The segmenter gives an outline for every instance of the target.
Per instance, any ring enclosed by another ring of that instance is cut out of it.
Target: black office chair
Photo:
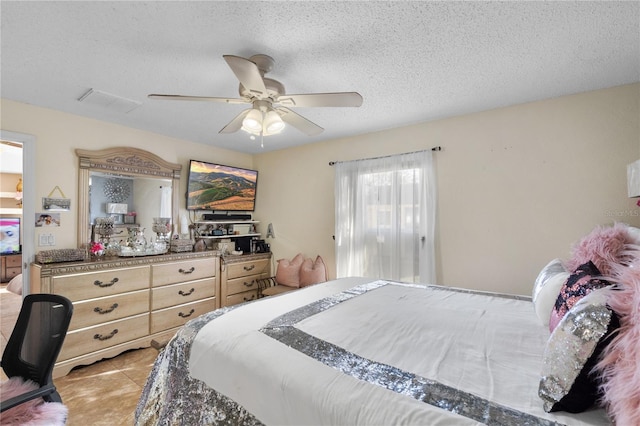
[[[38,389],[13,397],[5,401],[1,401],[1,412],[36,398],[42,398],[47,402],[63,402],[53,383],[52,372],[66,335],[73,312],[73,306],[70,300],[63,296],[54,294],[30,294],[25,297],[15,325],[1,359],[1,366],[8,378],[20,377],[26,380],[30,380],[39,385]]]

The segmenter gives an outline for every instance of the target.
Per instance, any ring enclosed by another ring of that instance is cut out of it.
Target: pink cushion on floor
[[[309,258],[304,261],[300,269],[300,286],[303,287],[314,284],[325,282],[327,278],[326,266],[322,258],[318,255],[314,261]]]
[[[300,252],[290,261],[286,259],[281,259],[277,261],[278,263],[276,273],[276,280],[278,284],[293,287],[300,287],[300,268],[304,260],[304,257]]]

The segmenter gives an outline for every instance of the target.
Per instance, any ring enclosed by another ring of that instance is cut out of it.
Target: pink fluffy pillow
[[[327,278],[326,266],[322,258],[318,255],[314,262],[311,258],[307,258],[302,264],[300,271],[300,286],[303,287],[314,284],[325,282]]]
[[[608,304],[620,318],[620,328],[618,333],[609,345],[605,348],[600,361],[594,369],[600,375],[602,382],[601,388],[605,405],[615,424],[622,425],[640,425],[640,268],[640,252],[637,248],[627,253],[634,259],[631,266],[618,265],[614,268],[612,280],[618,284],[610,293]]]
[[[276,273],[276,282],[281,285],[292,287],[300,287],[300,269],[305,257],[300,252],[290,261],[286,259],[281,259],[277,261],[278,263]]]
[[[44,402],[40,397],[36,399],[26,402],[3,412],[1,416],[3,425],[64,425],[67,418],[68,410],[66,406],[61,403],[55,402]],[[21,377],[15,376],[1,383],[0,387],[0,391],[3,401],[38,388],[37,384],[31,381],[24,381]]]
[[[565,266],[568,271],[573,271],[581,265],[591,261],[603,275],[610,275],[616,265],[620,264],[629,263],[629,258],[625,254],[625,244],[634,244],[634,240],[627,224],[622,223],[617,223],[612,226],[599,226],[577,243],[572,250],[572,256]]]

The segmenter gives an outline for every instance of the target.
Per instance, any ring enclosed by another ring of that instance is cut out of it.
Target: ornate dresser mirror
[[[111,216],[117,219],[115,223],[136,224],[151,229],[155,217],[170,217],[172,223],[176,223],[179,203],[178,196],[181,165],[167,162],[154,154],[137,148],[119,147],[100,150],[91,150],[75,149],[76,154],[79,158],[78,189],[78,215],[77,236],[78,248],[86,245],[92,238],[92,227],[97,217]]]

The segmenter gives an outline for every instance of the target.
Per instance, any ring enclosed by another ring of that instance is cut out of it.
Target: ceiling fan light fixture
[[[271,135],[279,133],[285,128],[285,124],[278,113],[274,110],[270,110],[270,111],[266,113],[264,120],[264,135]]]
[[[239,81],[239,90],[240,98],[226,98],[220,97],[160,94],[149,94],[148,98],[155,99],[201,101],[220,102],[231,104],[252,104],[251,108],[244,109],[219,131],[220,134],[229,134],[242,130],[250,135],[262,137],[279,134],[286,128],[290,126],[309,136],[315,136],[321,133],[324,129],[287,107],[358,107],[362,105],[363,100],[361,95],[356,92],[345,92],[286,94],[284,85],[276,80],[265,77],[266,73],[270,72],[274,64],[274,59],[266,55],[254,55],[248,59],[233,55],[222,55],[225,60]]]
[[[259,134],[262,129],[262,113],[256,109],[252,109],[246,116],[243,120],[242,124],[244,129],[245,129],[250,133],[257,133]]]

